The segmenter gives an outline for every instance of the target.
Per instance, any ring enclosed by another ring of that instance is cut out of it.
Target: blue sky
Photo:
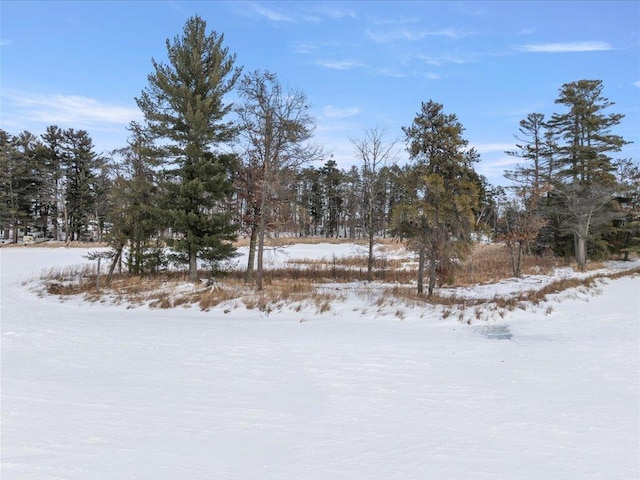
[[[455,113],[465,129],[465,138],[480,151],[482,160],[476,169],[494,184],[506,184],[502,171],[513,167],[514,159],[505,155],[504,150],[513,149],[519,121],[532,111],[547,114],[563,111],[554,101],[562,84],[583,79],[598,79],[604,81],[604,95],[616,104],[609,111],[626,115],[616,133],[633,142],[618,156],[640,160],[640,1],[387,2],[347,1],[312,2],[170,1],[1,1],[0,127],[15,135],[26,129],[40,135],[48,125],[88,130],[99,153],[126,145],[126,124],[141,117],[134,100],[147,84],[147,76],[152,70],[151,59],[166,60],[165,40],[180,34],[188,17],[198,14],[206,20],[209,29],[224,34],[226,44],[246,73],[257,69],[274,71],[283,85],[303,91],[311,102],[317,126],[315,140],[344,168],[358,164],[350,138],[361,138],[365,129],[385,127],[388,141],[398,138],[400,150],[404,150],[401,127],[410,125],[422,102],[431,100],[443,104],[445,113]],[[399,162],[406,162],[406,153],[399,151]]]

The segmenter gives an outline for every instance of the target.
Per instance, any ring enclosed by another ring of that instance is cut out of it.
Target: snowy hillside
[[[2,380],[2,479],[303,479],[307,480],[400,479],[637,479],[640,475],[640,333],[640,276],[601,281],[595,290],[578,289],[557,294],[546,306],[509,312],[505,317],[468,325],[418,305],[397,314],[398,305],[384,312],[368,306],[361,296],[348,294],[328,312],[283,310],[269,315],[241,308],[203,312],[196,308],[153,309],[118,306],[38,296],[33,288],[43,267],[85,263],[82,249],[0,249]],[[549,281],[547,277],[533,276],[463,291],[467,297],[505,295]],[[288,258],[353,254],[354,245],[306,245],[287,249]],[[558,276],[574,275],[567,269],[556,272]]]

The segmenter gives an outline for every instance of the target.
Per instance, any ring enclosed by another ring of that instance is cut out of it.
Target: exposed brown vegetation
[[[525,291],[505,297],[497,296],[491,299],[457,297],[452,295],[446,296],[434,294],[430,297],[417,294],[413,288],[396,286],[385,291],[386,294],[406,299],[415,302],[419,302],[448,307],[472,307],[483,304],[493,304],[499,308],[503,308],[510,311],[522,306],[526,303],[537,305],[548,300],[549,295],[557,294],[570,289],[579,287],[592,288],[599,279],[616,279],[628,276],[640,275],[640,269],[631,269],[613,273],[604,273],[582,278],[570,278],[557,280],[539,289]]]
[[[455,274],[455,285],[467,285],[493,283],[512,276],[512,268],[510,254],[507,248],[500,244],[479,244],[475,246],[473,254],[463,263]],[[549,274],[556,268],[571,265],[568,261],[556,257],[525,255],[522,261],[522,273],[527,275],[538,274]]]
[[[322,289],[322,284],[362,282],[367,280],[366,256],[337,257],[320,260],[301,259],[288,262],[291,266],[265,270],[264,291],[258,292],[244,283],[242,271],[231,271],[210,285],[204,281],[194,284],[187,281],[186,272],[166,272],[153,276],[114,275],[110,284],[105,286],[106,276],[102,274],[98,282],[94,265],[85,265],[50,269],[42,274],[48,294],[64,296],[83,295],[90,301],[109,301],[130,305],[148,305],[153,308],[174,308],[180,306],[196,306],[205,311],[225,302],[234,308],[240,305],[267,313],[287,305],[297,311],[306,305],[314,305],[318,313],[330,310],[332,302],[342,298],[338,291]],[[457,310],[489,304],[500,315],[529,303],[538,304],[545,301],[550,294],[577,287],[591,287],[598,278],[613,278],[640,273],[640,269],[604,275],[600,274],[582,280],[573,278],[556,281],[540,289],[509,296],[490,299],[465,299],[436,292],[429,298],[417,294],[413,285],[416,275],[416,264],[412,260],[388,259],[378,256],[374,271],[374,281],[396,285],[368,295],[371,301],[378,309],[394,305],[396,301],[412,304],[427,303],[443,307],[442,317],[447,317]],[[460,286],[497,282],[510,277],[512,272],[508,250],[498,245],[478,245],[471,257],[457,268],[450,284]],[[554,268],[568,264],[555,258],[526,256],[523,262],[523,274],[550,274]],[[388,248],[397,249],[397,243],[387,242]],[[472,314],[478,319],[482,314],[477,310]],[[603,264],[592,264],[594,269]],[[403,318],[403,314],[397,314],[398,318]]]

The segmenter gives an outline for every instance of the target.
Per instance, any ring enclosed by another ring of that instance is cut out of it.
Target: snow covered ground
[[[43,266],[83,263],[85,251],[77,249],[0,249],[2,381],[1,390],[1,479],[303,479],[307,480],[432,479],[638,479],[640,475],[640,353],[639,349],[640,276],[602,282],[597,293],[574,290],[559,295],[546,307],[511,312],[503,319],[468,325],[451,317],[443,320],[432,310],[409,308],[399,317],[363,307],[361,298],[350,297],[327,313],[285,311],[267,316],[244,308],[201,312],[197,308],[164,310],[118,307],[38,296],[31,289]],[[307,245],[288,249],[288,256],[353,255],[354,246]],[[484,294],[507,293],[528,283],[543,284],[544,278],[530,277],[519,282],[504,282]]]

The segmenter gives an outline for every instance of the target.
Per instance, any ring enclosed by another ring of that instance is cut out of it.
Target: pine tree
[[[574,239],[574,253],[579,268],[583,269],[587,260],[587,241],[599,232],[599,228],[610,224],[614,214],[615,203],[614,201],[617,184],[614,173],[616,167],[610,154],[619,151],[627,142],[620,136],[612,133],[611,129],[619,124],[624,116],[604,112],[614,104],[602,95],[603,85],[601,80],[581,80],[563,85],[555,102],[568,108],[565,113],[553,115],[549,124],[558,140],[558,144],[554,148],[555,161],[558,167],[554,175],[553,190],[552,194],[560,224],[572,234]]]
[[[45,134],[41,135],[45,150],[44,166],[45,170],[45,189],[47,197],[46,204],[51,226],[51,237],[55,240],[61,240],[59,226],[64,224],[62,214],[64,210],[64,185],[65,181],[64,168],[64,133],[62,129],[57,126],[52,125],[47,127]]]
[[[97,196],[96,182],[99,172],[104,160],[95,153],[92,139],[86,131],[69,129],[64,131],[64,138],[63,151],[65,178],[65,224],[67,241],[80,240],[86,238],[89,234],[92,220],[96,220],[95,215],[95,204]]]
[[[111,228],[106,238],[113,251],[113,260],[110,273],[121,258],[124,247],[128,245],[127,267],[129,272],[135,275],[156,272],[163,264],[162,249],[153,239],[165,225],[160,205],[161,191],[159,185],[159,171],[160,163],[147,132],[135,121],[129,125],[130,136],[127,147],[115,150],[112,154],[118,160],[114,168],[115,176],[108,200],[109,208],[108,218]]]
[[[167,40],[168,65],[152,60],[154,71],[148,77],[149,85],[136,100],[145,117],[147,128],[159,145],[164,145],[164,157],[173,163],[173,168],[168,168],[166,215],[170,219],[173,232],[177,235],[172,244],[189,265],[189,278],[194,282],[197,278],[197,257],[206,257],[211,261],[220,261],[233,256],[235,250],[230,242],[235,239],[237,228],[225,203],[233,194],[231,178],[237,164],[235,156],[221,152],[221,146],[233,140],[238,132],[232,123],[223,121],[232,109],[232,104],[224,104],[224,98],[233,88],[242,71],[234,66],[236,58],[223,46],[224,36],[215,32],[206,34],[206,22],[196,15],[186,22],[182,36],[176,36],[173,41]]]
[[[423,104],[410,127],[402,127],[413,164],[406,179],[406,185],[410,194],[395,210],[395,234],[407,239],[419,255],[418,293],[423,293],[423,279],[425,264],[429,262],[429,275],[428,296],[432,295],[435,287],[437,275],[443,280],[451,274],[453,258],[463,258],[471,250],[474,213],[478,199],[477,185],[473,180],[472,157],[464,153],[468,142],[462,136],[464,129],[454,114],[444,114],[442,105],[431,101]]]
[[[362,220],[367,218],[368,202],[364,200],[364,188],[361,173],[359,168],[354,165],[343,175],[344,181],[344,198],[345,224],[344,229],[348,238],[352,239],[361,236],[362,231]]]
[[[27,130],[17,136],[13,137],[4,131],[0,130],[0,189],[0,217],[7,233],[10,229],[13,235],[12,239],[13,243],[17,243],[20,229],[25,233],[32,228],[39,232],[44,232],[46,220],[43,216],[42,199],[43,176],[41,167],[42,163],[42,145],[37,137]]]
[[[324,201],[319,169],[308,167],[302,169],[298,175],[299,182],[301,183],[301,197],[299,201],[304,212],[303,233],[308,236],[317,235],[322,225],[324,214]]]
[[[531,113],[524,119],[520,121],[519,134],[515,137],[520,143],[516,144],[517,150],[504,152],[511,156],[524,159],[526,163],[518,166],[512,171],[505,171],[505,177],[516,184],[515,188],[520,188],[537,196],[550,181],[549,175],[545,175],[548,156],[548,150],[545,139],[546,127],[543,113]]]
[[[325,235],[328,238],[340,235],[338,227],[340,222],[340,217],[343,211],[342,173],[337,167],[337,163],[333,159],[329,159],[320,170],[321,179],[323,187],[325,202],[326,202]]]

